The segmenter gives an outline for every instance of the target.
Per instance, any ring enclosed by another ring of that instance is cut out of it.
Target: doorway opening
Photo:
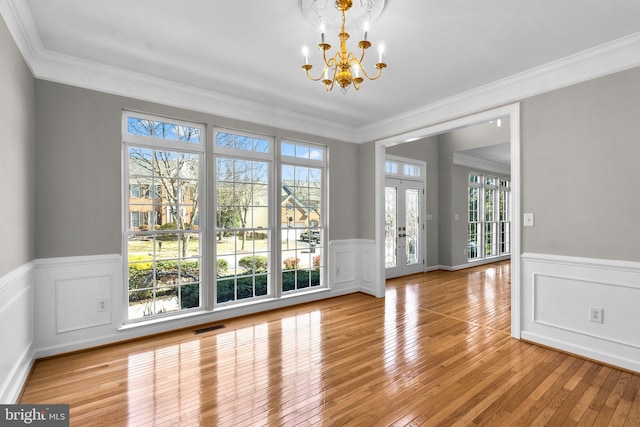
[[[419,160],[386,154],[385,163],[385,244],[385,271],[386,278],[391,278],[424,272],[426,258],[426,235],[425,216],[426,162]]]
[[[385,185],[385,262],[386,278],[390,278],[423,272],[425,263],[425,238],[424,215],[425,205],[424,182],[417,180],[410,180],[387,177]]]
[[[375,246],[376,250],[375,265],[375,282],[376,286],[375,295],[383,298],[385,291],[386,262],[385,253],[385,193],[387,185],[385,169],[386,153],[386,148],[400,144],[442,134],[481,123],[499,119],[508,120],[509,130],[510,158],[511,162],[510,171],[512,192],[511,196],[512,208],[511,261],[511,335],[515,338],[520,338],[520,276],[521,252],[520,235],[521,231],[520,214],[521,210],[520,203],[520,107],[518,103],[502,107],[443,123],[436,124],[381,140],[375,143],[375,234]]]

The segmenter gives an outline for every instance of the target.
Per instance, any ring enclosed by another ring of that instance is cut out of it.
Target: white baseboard
[[[28,379],[34,363],[36,359],[35,354],[30,346],[18,357],[10,375],[4,381],[0,389],[0,402],[3,404],[15,404],[20,397],[22,390]]]
[[[620,367],[624,369],[640,373],[640,361],[628,358],[623,355],[602,351],[590,346],[579,345],[555,339],[545,335],[523,331],[520,337],[524,340],[543,345],[550,348],[554,348],[565,352],[610,365]]]
[[[439,265],[434,269],[439,269],[447,271],[457,271],[469,268],[485,265],[491,264],[497,262],[505,261],[511,259],[511,255],[504,256],[487,259],[471,262],[460,265],[455,266],[451,266]]]

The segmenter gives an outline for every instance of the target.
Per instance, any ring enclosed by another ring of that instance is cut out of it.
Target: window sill
[[[123,331],[130,330],[138,328],[152,326],[170,322],[174,322],[178,320],[182,320],[194,318],[200,316],[204,314],[210,313],[213,311],[201,310],[197,310],[168,316],[155,318],[147,320],[137,321],[133,321],[129,323],[124,324],[118,328],[118,331]]]
[[[266,298],[255,301],[249,301],[215,308],[211,310],[204,309],[141,321],[136,321],[125,324],[118,328],[118,331],[125,331],[145,327],[159,325],[172,322],[191,319],[216,313],[231,312],[235,310],[239,311],[248,307],[259,307],[270,303],[272,304],[279,301],[290,301],[296,299],[301,299],[300,303],[309,302],[306,298],[310,295],[325,293],[332,290],[327,287],[323,287],[302,292],[295,292],[291,294],[284,295],[279,298]],[[257,311],[267,311],[278,307],[270,307],[266,309]],[[244,314],[238,313],[239,316]]]

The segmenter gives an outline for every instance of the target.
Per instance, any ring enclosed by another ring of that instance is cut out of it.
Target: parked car
[[[319,243],[320,241],[320,231],[318,230],[308,230],[301,233],[299,239],[300,241],[304,241],[312,243]]]

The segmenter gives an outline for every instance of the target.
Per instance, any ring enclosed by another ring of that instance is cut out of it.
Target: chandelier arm
[[[386,64],[382,63],[380,63],[376,64],[377,72],[377,74],[373,77],[369,76],[365,69],[362,65],[362,63],[359,64],[361,71],[362,71],[364,76],[369,80],[376,80],[381,76],[382,70],[382,69],[386,67]]]
[[[324,68],[322,71],[320,75],[316,78],[311,75],[310,71],[312,68],[312,66],[307,64],[307,65],[302,66],[301,68],[305,70],[308,78],[313,81],[318,81],[322,79],[324,75]]]
[[[330,67],[332,66],[328,63],[334,58],[332,58],[328,60],[327,57],[327,53],[328,49],[324,48],[323,44],[319,45],[319,46],[323,53],[323,61],[326,67]],[[328,46],[330,45],[325,45]]]
[[[358,64],[362,64],[362,63],[364,60],[366,48],[365,47],[361,47],[361,51],[362,53],[360,58],[358,62],[360,63]]]

